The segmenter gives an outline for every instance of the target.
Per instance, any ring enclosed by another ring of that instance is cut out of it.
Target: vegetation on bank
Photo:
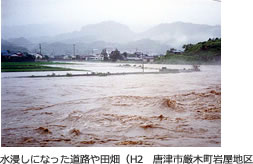
[[[29,72],[46,71],[78,71],[73,69],[67,68],[57,67],[45,66],[48,65],[53,65],[70,64],[72,63],[68,63],[52,62],[2,62],[1,65],[1,72]]]
[[[196,44],[191,44],[183,45],[184,51],[179,53],[177,52],[176,54],[173,50],[175,49],[171,49],[166,52],[166,55],[161,57],[156,60],[156,63],[160,63],[177,64],[220,64],[221,60],[221,40],[220,38],[216,38],[214,39],[209,39],[208,41],[200,42]]]

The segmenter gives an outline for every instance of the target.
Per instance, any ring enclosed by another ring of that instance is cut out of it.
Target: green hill
[[[209,39],[208,41],[200,42],[196,44],[191,44],[183,45],[184,51],[182,52],[177,52],[173,51],[176,49],[171,49],[167,51],[165,56],[161,57],[157,60],[158,63],[162,63],[179,64],[220,64],[221,60],[221,40],[220,38],[217,38],[213,39]]]

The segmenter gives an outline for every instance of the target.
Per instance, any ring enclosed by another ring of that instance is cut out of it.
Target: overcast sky
[[[141,31],[152,26],[162,23],[169,23],[177,21],[189,22],[201,24],[220,25],[221,17],[221,3],[213,0],[1,0],[2,4],[2,24],[7,25],[41,24],[67,24],[80,27],[86,24],[97,23],[104,21],[115,21],[130,26],[130,28],[136,31]]]

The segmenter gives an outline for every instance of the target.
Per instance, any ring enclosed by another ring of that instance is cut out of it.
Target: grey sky
[[[124,24],[129,25],[134,31],[141,31],[151,26],[162,23],[168,23],[178,21],[189,22],[201,24],[219,25],[221,20],[221,3],[211,0],[2,0],[2,24],[7,25],[41,24],[49,24],[53,23],[62,24],[67,24],[80,27],[86,24],[95,23],[112,20]]]

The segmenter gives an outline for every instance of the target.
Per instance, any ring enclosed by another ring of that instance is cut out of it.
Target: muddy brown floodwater
[[[118,146],[221,146],[221,99],[220,66],[201,66],[201,72],[170,74],[129,75],[98,77],[78,77],[36,78],[19,78],[16,76],[49,74],[53,72],[33,73],[2,73],[2,118],[1,122],[2,126],[2,146]],[[138,68],[118,68],[118,64],[96,63],[79,63],[79,65],[65,66],[100,72],[120,72],[138,71]],[[187,68],[191,66],[168,66],[166,67],[177,68]],[[164,65],[148,65],[148,67],[160,68]],[[67,72],[57,72],[59,75]]]

